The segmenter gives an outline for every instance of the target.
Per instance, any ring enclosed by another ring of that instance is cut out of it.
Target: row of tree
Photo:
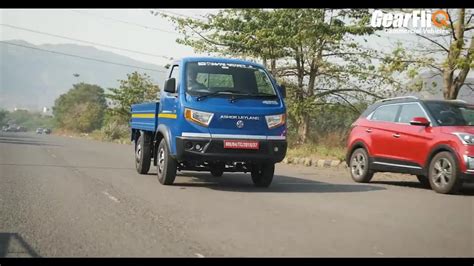
[[[313,130],[311,121],[318,117],[322,106],[329,104],[340,104],[351,107],[354,112],[360,112],[355,103],[359,102],[368,103],[379,98],[406,93],[411,90],[420,90],[427,87],[419,74],[429,70],[443,77],[443,95],[448,99],[456,98],[465,82],[469,70],[473,68],[474,46],[473,38],[469,31],[473,29],[471,22],[472,14],[463,8],[456,11],[448,10],[450,22],[444,29],[446,33],[436,34],[413,33],[417,38],[416,45],[410,42],[399,43],[396,48],[389,52],[368,43],[368,37],[377,36],[381,29],[370,26],[372,11],[367,9],[226,9],[206,16],[202,19],[169,16],[158,13],[174,22],[177,29],[184,37],[177,39],[178,43],[189,45],[199,52],[205,52],[260,60],[280,82],[286,84],[289,89],[288,105],[290,122],[296,126],[300,143],[306,142]]]
[[[465,81],[469,72],[473,67],[474,47],[471,9],[446,10],[450,21],[439,34],[413,32],[414,41],[397,42],[393,50],[382,49],[369,42],[383,29],[370,26],[372,11],[367,9],[226,9],[199,19],[163,15],[175,23],[177,30],[184,36],[176,42],[193,47],[196,51],[261,61],[278,80],[288,88],[287,102],[290,126],[289,132],[297,137],[298,143],[313,141],[315,135],[347,130],[351,122],[367,105],[378,99],[427,89],[439,85],[446,99],[456,99],[463,85],[470,88],[471,84]],[[158,90],[149,77],[135,72],[120,82],[120,86],[105,93],[103,89],[95,85],[77,84],[66,94],[60,96],[56,101],[53,113],[60,127],[81,132],[89,132],[111,123],[126,124],[130,118],[130,106],[134,103],[155,100]],[[442,77],[442,84],[427,84],[423,74]]]
[[[119,81],[121,85],[117,88],[109,88],[107,93],[100,86],[84,83],[74,84],[72,88],[66,93],[58,97],[53,108],[54,119],[57,127],[63,129],[75,132],[84,133],[88,133],[100,129],[104,138],[111,139],[117,139],[129,133],[128,123],[130,118],[130,106],[135,103],[150,101],[155,101],[159,92],[158,86],[154,84],[148,76],[135,72],[128,75],[127,79]],[[359,103],[348,105],[344,105],[332,104],[334,105],[317,106],[319,115],[312,118],[311,123],[319,126],[312,131],[310,141],[317,141],[331,133],[340,136],[344,135],[345,131],[358,115],[360,110],[364,109],[366,105]],[[290,143],[294,145],[297,133],[291,125],[289,129]],[[0,112],[0,119],[2,116],[2,112]]]
[[[59,96],[55,101],[53,112],[57,127],[75,132],[88,133],[101,128],[106,125],[114,124],[119,125],[126,125],[130,118],[130,106],[134,103],[156,100],[159,90],[158,86],[153,83],[148,75],[134,72],[127,75],[127,79],[119,81],[121,85],[117,88],[111,88],[106,92],[100,87],[96,85],[83,83],[76,84],[66,93]]]
[[[53,118],[40,112],[35,112],[24,110],[9,111],[0,109],[0,127],[11,125],[15,125],[23,127],[29,130],[34,130],[39,127],[48,128],[52,128],[54,124]]]

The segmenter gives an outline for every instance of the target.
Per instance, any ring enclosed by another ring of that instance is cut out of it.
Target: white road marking
[[[56,158],[56,155],[55,154],[51,154],[52,157],[55,158]]]
[[[106,191],[103,191],[102,193],[107,196],[107,197],[113,201],[118,203],[120,201],[115,197],[113,196]]]
[[[195,253],[196,256],[200,258],[205,258],[205,256],[199,253]]]

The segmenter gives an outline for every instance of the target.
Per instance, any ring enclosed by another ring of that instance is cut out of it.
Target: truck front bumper
[[[233,149],[224,149],[224,139],[201,138],[183,137],[176,137],[176,144],[177,152],[176,159],[179,161],[184,161],[231,162],[270,162],[274,163],[281,162],[286,155],[287,148],[287,144],[286,140],[258,140],[259,144],[259,150]],[[201,149],[196,149],[197,145]]]

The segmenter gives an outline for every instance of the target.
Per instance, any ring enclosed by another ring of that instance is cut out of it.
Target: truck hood
[[[215,113],[208,128],[210,134],[228,135],[230,137],[237,135],[261,136],[276,135],[280,136],[284,134],[284,130],[285,126],[281,126],[273,129],[269,129],[266,122],[265,116],[270,115],[285,114],[285,106],[281,99],[277,98],[240,98],[232,103],[229,102],[230,96],[219,96],[215,97],[211,96],[200,101],[196,101],[196,97],[187,95],[186,99],[187,104],[187,108]]]
[[[278,97],[272,98],[269,97],[265,98],[239,98],[231,103],[229,100],[230,96],[226,95],[212,96],[205,98],[197,102],[197,97],[188,95],[186,95],[186,101],[189,108],[195,108],[198,110],[207,111],[220,110],[232,112],[239,112],[242,114],[270,114],[273,112],[280,110],[284,110],[284,106],[282,102]]]

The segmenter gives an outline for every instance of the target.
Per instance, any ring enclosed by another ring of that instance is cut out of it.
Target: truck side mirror
[[[175,78],[170,78],[165,81],[164,90],[166,92],[171,93],[175,93],[176,91],[176,82]]]
[[[286,86],[285,85],[281,85],[280,87],[280,91],[284,99],[285,97],[286,99]]]

